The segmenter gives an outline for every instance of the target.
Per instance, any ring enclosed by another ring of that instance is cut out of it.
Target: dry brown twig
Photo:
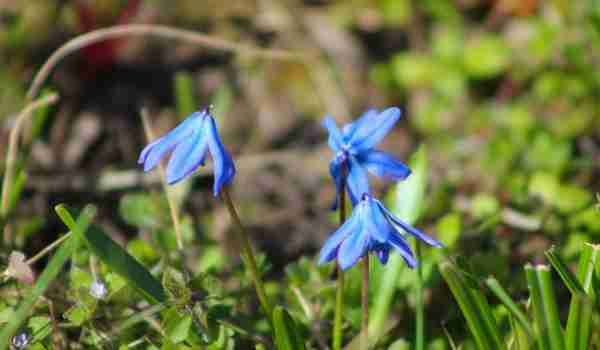
[[[54,69],[63,58],[87,46],[103,41],[126,36],[154,36],[169,39],[185,41],[215,49],[251,56],[279,60],[296,61],[303,62],[309,57],[305,54],[276,49],[264,49],[244,44],[237,43],[205,34],[161,25],[135,24],[128,24],[95,30],[73,38],[54,52],[37,73],[27,93],[28,99],[32,100],[38,95],[42,85],[50,75]]]

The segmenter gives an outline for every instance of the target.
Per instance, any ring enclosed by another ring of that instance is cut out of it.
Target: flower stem
[[[368,332],[369,314],[369,300],[368,296],[369,288],[369,257],[368,253],[363,257],[362,272],[362,278],[363,276],[362,285],[362,291],[361,295],[362,307],[362,315],[363,313],[362,322],[361,342],[360,350],[367,350],[369,346]]]
[[[416,325],[416,329],[415,350],[424,350],[424,336],[425,338],[424,329],[424,313],[423,290],[423,285],[422,264],[420,263],[416,267],[417,281],[415,288],[416,296],[415,295],[416,305],[416,317],[415,321]],[[420,244],[418,240],[415,240],[415,253],[417,261],[421,262]]]
[[[250,243],[249,237],[244,226],[243,225],[235,208],[227,187],[223,187],[221,191],[221,196],[233,220],[239,231],[242,244],[242,255],[246,258],[243,259],[246,263],[255,287],[256,292],[261,306],[266,314],[269,321],[272,319],[272,308],[267,298],[262,280],[261,280],[257,265],[255,256]]]
[[[166,181],[166,174],[164,166],[161,162],[159,165],[159,169],[161,176],[161,183],[168,203],[171,219],[173,223],[178,253],[181,263],[183,273],[186,281],[190,281],[192,278],[192,274],[188,269],[186,264],[187,260],[182,237],[181,234],[181,228],[178,211],[177,204],[173,196],[173,194]],[[151,125],[147,109],[142,107],[140,114],[148,143],[156,139]]]
[[[334,318],[333,339],[332,350],[340,350],[342,345],[342,317],[344,300],[344,296],[343,292],[344,288],[344,271],[337,265],[337,279],[336,302],[335,314]],[[345,190],[343,187],[340,192],[339,215],[339,222],[342,226],[346,218],[345,194]]]

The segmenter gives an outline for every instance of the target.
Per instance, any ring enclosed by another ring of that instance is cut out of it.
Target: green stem
[[[334,320],[333,339],[332,350],[340,350],[342,345],[342,321],[344,298],[344,273],[342,269],[337,266],[337,281],[336,302],[336,306]],[[341,227],[345,221],[346,217],[345,192],[345,188],[342,187],[340,194],[339,211],[339,221]]]
[[[424,313],[423,290],[423,280],[421,258],[421,253],[420,244],[417,239],[415,243],[415,248],[416,258],[419,263],[418,263],[416,271],[417,275],[415,290],[416,294],[415,298],[416,302],[416,329],[415,350],[424,350],[424,331],[425,327],[424,320]]]
[[[363,258],[362,271],[362,289],[361,293],[362,313],[362,324],[361,339],[361,343],[360,350],[367,350],[369,347],[368,331],[369,315],[369,300],[368,296],[369,288],[369,256],[368,251]]]
[[[165,194],[169,208],[171,219],[173,223],[179,259],[181,263],[182,269],[186,282],[192,280],[192,274],[188,269],[186,264],[187,260],[181,233],[181,225],[180,223],[177,204],[173,196],[173,193],[166,181],[166,172],[163,164],[159,162],[159,168],[163,190]],[[150,120],[147,108],[142,108],[140,114],[146,137],[148,143],[156,140],[150,121]]]
[[[221,195],[232,218],[239,231],[242,244],[242,254],[244,255],[246,264],[252,278],[259,301],[263,310],[266,314],[269,321],[272,319],[272,308],[268,301],[258,269],[255,256],[250,243],[249,237],[244,227],[232,201],[227,187],[223,187],[221,191]]]

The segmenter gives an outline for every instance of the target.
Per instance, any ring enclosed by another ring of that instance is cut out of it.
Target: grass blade
[[[600,245],[595,245],[586,243],[582,251],[578,267],[577,274],[578,279],[582,285],[584,292],[592,296],[596,295],[596,292],[593,287],[593,279],[595,271],[600,265]]]
[[[472,286],[466,279],[462,272],[452,262],[447,261],[440,263],[440,270],[444,278],[456,300],[466,320],[470,330],[474,337],[478,349],[485,350],[506,349],[506,348],[500,337],[495,319],[492,314],[490,307],[481,291]]]
[[[425,146],[420,146],[409,162],[409,165],[412,171],[412,175],[406,180],[397,184],[394,193],[394,203],[392,207],[395,214],[401,219],[405,221],[409,224],[414,224],[419,217],[427,183],[427,158]],[[397,286],[397,281],[404,267],[404,263],[400,257],[395,254],[390,254],[390,258],[386,267],[380,277],[380,286],[373,300],[369,330],[370,337],[375,341],[381,334],[381,330],[385,329],[385,324],[389,316],[390,308]],[[417,334],[424,338],[424,331],[417,330]],[[423,308],[422,302],[417,307],[418,310]],[[417,289],[417,293],[421,293],[423,289]]]
[[[535,327],[537,331],[537,335],[539,340],[538,347],[541,350],[560,350],[564,349],[564,341],[556,304],[556,300],[551,280],[551,272],[548,266],[542,265],[533,266],[529,264],[525,266],[526,275],[534,312]]]
[[[273,322],[276,346],[278,350],[303,350],[305,347],[301,334],[296,323],[290,314],[281,306],[276,306],[273,312]]]
[[[526,315],[522,311],[520,307],[514,302],[506,291],[494,277],[490,277],[486,279],[486,284],[492,292],[504,305],[509,311],[514,318],[520,325],[526,333],[529,338],[529,340],[533,341],[534,334],[533,329]]]
[[[591,330],[591,324],[594,306],[593,299],[586,295],[581,293],[573,295],[569,309],[569,313],[565,335],[566,349],[569,350],[587,350],[589,345]]]
[[[545,255],[548,259],[563,281],[572,294],[585,293],[582,286],[576,275],[571,272],[566,264],[558,254],[554,246],[545,252]]]
[[[75,223],[70,227],[72,232],[71,237],[65,241],[50,260],[47,266],[37,280],[35,284],[18,308],[8,324],[4,327],[0,333],[0,349],[6,349],[9,345],[11,338],[29,316],[35,304],[44,293],[50,284],[56,277],[64,265],[70,258],[79,245],[82,234],[86,231],[96,212],[95,207],[87,206],[84,210]],[[59,210],[65,210],[63,206]],[[59,209],[57,206],[57,213]]]
[[[91,250],[100,260],[111,268],[115,272],[129,282],[132,287],[141,293],[146,300],[151,304],[162,303],[167,300],[166,294],[160,282],[154,278],[146,268],[142,265],[118,244],[102,231],[99,227],[93,226],[85,233],[84,237],[87,244]]]
[[[580,259],[576,277],[584,292],[573,294],[569,310],[565,335],[566,350],[583,350],[587,349],[590,341],[592,312],[594,308],[596,299],[595,298],[596,291],[592,287],[592,279],[596,263],[600,260],[600,246],[596,245],[586,244],[583,249]]]
[[[528,333],[522,325],[516,318],[513,314],[509,314],[509,320],[512,332],[513,337],[512,338],[512,343],[510,347],[511,350],[528,350],[532,347],[529,346],[533,343],[533,339]]]

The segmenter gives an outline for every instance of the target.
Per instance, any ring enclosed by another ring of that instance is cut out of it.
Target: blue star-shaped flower
[[[213,193],[217,197],[223,185],[231,183],[235,175],[235,166],[231,157],[224,147],[219,137],[215,121],[209,110],[206,109],[200,112],[194,112],[167,134],[147,145],[141,153],[138,162],[144,165],[144,171],[149,171],[159,164],[160,160],[172,151],[167,167],[166,174],[167,183],[173,184],[187,177],[201,165],[203,165],[207,151],[211,154],[214,164],[214,178]]]
[[[337,193],[334,208],[336,208],[342,187],[345,184],[353,204],[359,200],[362,193],[370,193],[368,178],[366,170],[377,176],[392,180],[402,180],[408,177],[411,172],[407,166],[392,156],[374,148],[385,136],[400,117],[400,109],[392,107],[380,112],[374,109],[367,111],[355,122],[345,125],[340,132],[335,122],[331,117],[326,117],[323,121],[323,125],[329,132],[328,145],[335,153],[335,157],[330,163],[330,173],[336,184]]]
[[[399,232],[398,228],[432,246],[441,247],[441,243],[400,220],[395,216],[378,200],[365,192],[354,208],[351,216],[325,243],[320,253],[319,264],[327,263],[337,258],[340,268],[345,270],[355,265],[359,259],[369,252],[375,252],[383,265],[387,263],[390,250],[393,248],[402,256],[409,267],[413,268],[418,264],[406,240],[405,235]]]

